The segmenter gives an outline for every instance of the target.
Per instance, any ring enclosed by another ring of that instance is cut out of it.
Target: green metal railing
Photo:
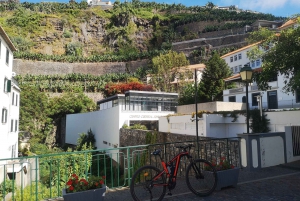
[[[159,157],[151,157],[151,153],[156,149],[161,149],[162,157],[167,161],[174,157],[180,150],[175,146],[185,143],[193,143],[195,146],[191,153],[194,158],[204,158],[210,161],[225,157],[236,166],[240,167],[240,149],[239,138],[226,138],[222,139],[199,140],[199,156],[197,156],[197,150],[196,141],[177,142],[134,146],[97,150],[74,152],[69,152],[32,156],[19,158],[3,159],[0,160],[0,196],[5,201],[11,200],[20,201],[36,201],[60,197],[67,181],[74,172],[80,177],[89,177],[89,175],[100,176],[106,176],[105,183],[109,188],[115,188],[129,185],[132,175],[136,169],[144,165],[149,164],[160,167],[160,161]],[[182,158],[179,176],[183,175],[188,162]]]

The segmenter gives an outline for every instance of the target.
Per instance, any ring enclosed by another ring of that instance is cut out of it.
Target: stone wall
[[[89,63],[67,63],[59,62],[41,61],[23,60],[19,59],[15,59],[13,65],[13,71],[18,75],[24,75],[28,74],[35,75],[50,75],[63,74],[61,75],[67,74],[76,73],[96,75],[103,75],[109,73],[115,73],[134,72],[140,67],[147,66],[149,60],[142,60],[126,62],[111,62]]]
[[[141,130],[125,129],[121,128],[120,131],[120,147],[130,146],[141,145],[146,144],[146,136],[149,132],[153,135],[157,132],[156,142],[153,143],[156,143],[175,142],[187,141],[191,141],[196,140],[196,136],[185,135],[179,134],[166,133],[149,130]]]

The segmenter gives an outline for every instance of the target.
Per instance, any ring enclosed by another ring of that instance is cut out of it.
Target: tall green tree
[[[224,60],[220,58],[220,56],[216,53],[214,53],[212,57],[206,62],[206,67],[204,70],[200,84],[200,89],[199,102],[201,102],[222,101],[223,90],[225,89],[225,84],[223,80],[223,79],[232,75],[232,73],[229,67]]]
[[[152,59],[152,63],[153,73],[150,81],[156,89],[161,91],[168,92],[174,92],[175,90],[175,86],[170,83],[174,81],[175,77],[179,79],[180,80],[184,81],[186,76],[188,76],[188,71],[182,71],[181,72],[180,67],[188,66],[189,62],[184,54],[185,53],[178,53],[174,51],[168,51],[168,53],[164,54],[160,54],[159,56],[155,57]]]
[[[51,123],[52,119],[48,116],[50,112],[49,109],[49,105],[48,96],[44,93],[40,92],[36,87],[29,86],[21,87],[20,110],[20,122],[19,131],[26,131],[30,133],[33,138],[37,138],[39,142],[43,142],[49,132],[52,128]]]

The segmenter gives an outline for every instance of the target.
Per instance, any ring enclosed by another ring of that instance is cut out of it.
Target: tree
[[[200,89],[199,102],[221,101],[222,101],[223,90],[225,89],[225,84],[223,80],[223,79],[228,77],[232,75],[232,73],[229,67],[224,60],[220,58],[220,56],[216,53],[214,53],[212,57],[206,62],[206,67],[204,70],[200,84]]]
[[[188,73],[188,71],[181,71],[180,72],[179,67],[183,67],[189,65],[189,63],[184,54],[185,53],[178,53],[174,51],[167,51],[169,52],[165,54],[161,54],[158,56],[153,58],[152,61],[152,67],[153,73],[150,81],[156,89],[161,91],[168,92],[175,92],[175,87],[170,83],[175,80],[173,79],[176,77],[183,81],[186,73]]]
[[[254,79],[257,83],[260,89],[265,90],[269,89],[268,83],[270,79],[271,79],[279,73],[283,75],[285,79],[284,81],[285,85],[282,90],[288,93],[290,92],[295,93],[295,91],[299,90],[300,82],[300,39],[300,27],[292,28],[281,31],[279,35],[277,34],[273,34],[270,36],[266,37],[260,45],[262,47],[266,50],[261,56],[263,61],[262,68],[262,72],[258,73],[254,76]],[[263,31],[259,31],[255,34],[259,35],[259,34],[263,35]],[[298,18],[298,23],[300,20],[300,18]]]
[[[30,133],[32,137],[38,139],[39,142],[44,142],[45,139],[50,130],[52,130],[51,121],[48,116],[50,112],[48,108],[48,98],[46,94],[39,91],[36,87],[27,86],[25,87],[21,87],[20,110],[20,131],[26,131]]]

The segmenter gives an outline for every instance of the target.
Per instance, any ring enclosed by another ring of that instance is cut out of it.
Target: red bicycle
[[[206,160],[202,159],[193,159],[190,154],[190,150],[193,145],[191,144],[175,147],[183,150],[176,155],[173,159],[166,163],[162,158],[160,154],[160,150],[155,150],[152,155],[160,157],[163,170],[159,170],[157,167],[149,165],[144,166],[138,169],[134,174],[131,181],[130,188],[130,192],[134,201],[151,200],[162,200],[166,193],[166,189],[168,186],[169,191],[168,195],[172,195],[171,190],[175,189],[176,183],[177,175],[180,164],[180,159],[183,157],[187,157],[190,162],[186,169],[185,177],[188,188],[195,194],[199,196],[208,196],[215,190],[217,182],[217,176],[216,171],[212,164]]]

